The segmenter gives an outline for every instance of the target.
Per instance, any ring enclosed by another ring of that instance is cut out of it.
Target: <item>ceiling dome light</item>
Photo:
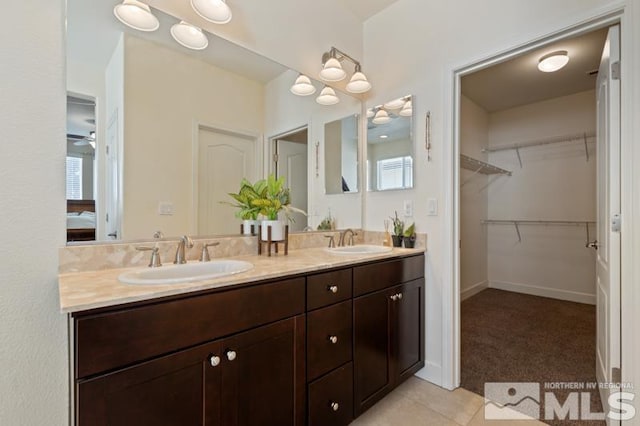
[[[335,92],[331,87],[325,86],[322,90],[320,94],[316,99],[316,102],[322,105],[335,105],[341,100],[336,96]]]
[[[358,71],[353,74],[353,75],[350,81],[346,86],[346,90],[352,93],[364,93],[370,90],[372,86],[367,80],[366,76],[362,72]]]
[[[232,18],[232,14],[231,10],[224,0],[191,0],[191,5],[195,12],[204,19],[210,22],[218,24],[227,24]]]
[[[323,68],[320,72],[319,75],[322,80],[330,82],[335,82],[343,80],[346,76],[346,73],[343,69],[341,64],[337,59],[332,57],[328,59],[325,63]]]
[[[144,31],[154,31],[159,28],[159,20],[152,14],[149,6],[137,0],[124,0],[122,4],[117,4],[114,8],[114,14],[120,22],[128,26],[137,30]]]
[[[204,50],[208,45],[208,38],[201,29],[190,24],[182,20],[181,22],[172,26],[170,32],[174,39],[183,46],[195,50]]]
[[[388,123],[392,120],[391,119],[388,114],[384,109],[380,109],[375,115],[372,121],[375,124],[384,124]]]
[[[384,108],[387,109],[392,110],[399,109],[403,107],[405,103],[405,99],[403,98],[399,98],[388,102],[384,104]]]
[[[538,69],[543,72],[554,72],[559,70],[565,66],[569,61],[568,51],[556,51],[543,56],[539,60]]]
[[[315,86],[311,83],[310,78],[305,75],[300,74],[295,81],[295,82],[290,89],[291,93],[300,96],[308,96],[314,94],[316,90]]]
[[[407,100],[402,108],[402,109],[399,113],[399,115],[404,117],[408,117],[412,116],[413,112],[412,107],[412,102],[411,100]]]

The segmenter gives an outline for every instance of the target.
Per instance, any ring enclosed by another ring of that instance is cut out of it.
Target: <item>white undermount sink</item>
[[[138,269],[121,274],[118,278],[122,283],[141,285],[157,285],[183,283],[212,279],[227,276],[244,272],[253,268],[253,264],[245,261],[233,260],[214,260],[208,262],[186,263],[188,264],[161,266],[163,267]]]
[[[361,245],[347,246],[331,248],[326,248],[327,251],[334,254],[353,255],[378,254],[391,252],[393,247],[374,245],[368,245],[365,244]]]

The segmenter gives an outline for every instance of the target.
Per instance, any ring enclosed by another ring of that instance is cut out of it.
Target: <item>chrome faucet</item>
[[[189,236],[185,235],[180,238],[176,252],[175,258],[173,264],[183,264],[187,263],[185,255],[185,248],[190,249],[195,245],[192,240]]]
[[[348,228],[340,233],[338,244],[339,247],[345,246],[345,238],[348,232],[350,234],[348,242],[348,245],[353,246],[354,244],[354,238],[357,234],[350,228]]]

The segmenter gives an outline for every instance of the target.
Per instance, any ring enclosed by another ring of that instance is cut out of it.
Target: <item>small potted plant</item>
[[[395,217],[389,217],[392,221],[393,226],[393,230],[392,239],[394,247],[402,247],[403,238],[404,234],[404,222],[398,218],[397,211],[395,213]]]
[[[243,220],[243,235],[252,235],[252,225],[254,229],[253,232],[257,232],[259,222],[257,219],[261,209],[253,205],[253,201],[261,197],[260,196],[252,184],[247,179],[243,178],[241,182],[239,193],[228,193],[235,201],[235,203],[225,202],[220,202],[238,208],[238,210],[235,214],[236,217]]]
[[[279,213],[282,212],[287,220],[293,222],[293,218],[291,214],[295,212],[306,214],[305,212],[292,206],[291,205],[289,188],[285,188],[284,175],[277,179],[272,173],[266,179],[256,182],[253,187],[259,197],[251,201],[251,205],[258,208],[260,213],[264,218],[262,221],[261,240],[268,240],[268,228],[271,227],[271,241],[280,241],[284,240],[284,222],[279,219]]]
[[[406,248],[414,248],[415,246],[416,238],[415,227],[415,223],[412,223],[404,232],[403,236],[404,236],[403,240],[405,249]]]

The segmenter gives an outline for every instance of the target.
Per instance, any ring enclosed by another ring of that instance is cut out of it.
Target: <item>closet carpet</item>
[[[539,382],[541,393],[552,390],[561,405],[572,390],[549,389],[545,384],[560,382],[585,383],[585,389],[579,391],[591,393],[591,412],[603,412],[598,390],[586,389],[586,383],[596,383],[596,361],[595,353],[596,337],[596,317],[595,306],[493,289],[486,289],[461,303],[461,387],[484,396],[484,382]],[[541,420],[552,425],[605,425],[599,421],[561,421],[557,420]],[[544,398],[541,398],[541,416],[544,416]]]

